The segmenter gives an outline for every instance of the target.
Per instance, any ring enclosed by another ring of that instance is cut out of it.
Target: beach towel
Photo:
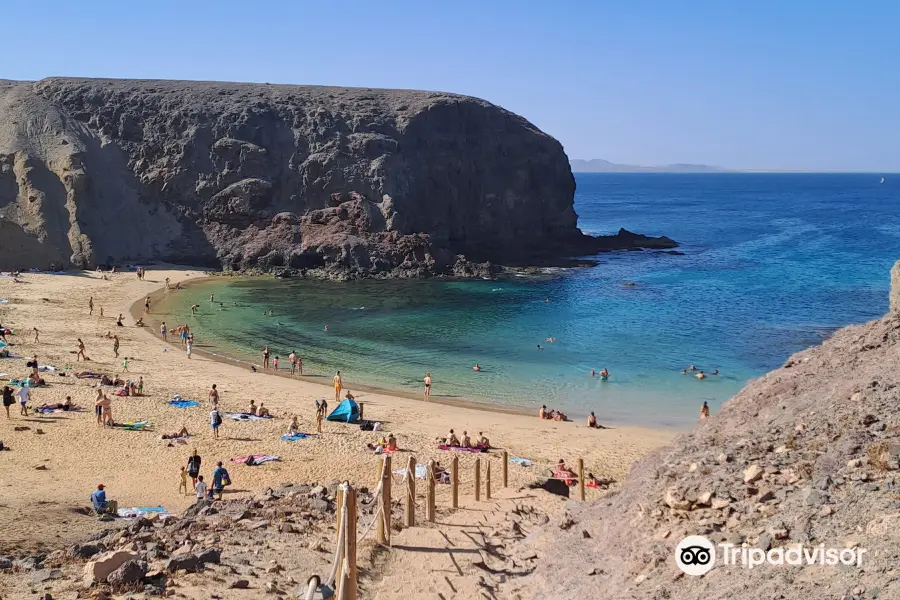
[[[227,413],[226,417],[227,416],[237,421],[262,421],[273,418],[271,416],[267,417],[261,417],[247,413]]]
[[[232,462],[246,464],[250,463],[250,467],[268,462],[280,462],[280,457],[268,455],[249,455],[251,456],[236,457],[231,459]]]
[[[122,518],[129,518],[146,517],[154,513],[160,516],[167,516],[169,514],[165,508],[161,506],[154,507],[142,507],[120,508],[117,512],[118,516]]]
[[[113,392],[115,396],[123,397],[127,397],[129,395],[126,389],[124,388],[120,388],[122,389],[118,389]]]
[[[525,458],[511,457],[508,462],[512,463],[517,464],[524,467],[529,467],[533,465],[533,461],[529,459]]]
[[[469,448],[453,446],[449,446],[445,444],[439,445],[439,449],[447,451],[452,451],[467,452],[478,453],[487,452],[487,450],[483,448]]]
[[[37,408],[36,412],[44,414],[53,413],[79,412],[85,412],[85,409],[80,407],[74,407],[74,406],[67,410],[59,408],[54,409],[42,407]]]
[[[199,402],[191,400],[172,400],[168,401],[169,406],[170,405],[177,408],[186,408],[190,407],[199,406]]]
[[[293,434],[285,434],[281,436],[281,439],[285,441],[295,441],[305,439],[311,436],[309,434],[297,432]]]
[[[55,372],[59,370],[59,368],[55,366],[51,365],[40,365],[37,369],[41,372]]]
[[[153,431],[154,425],[148,421],[129,421],[131,422],[115,423],[114,426],[116,428],[133,431]]]
[[[426,476],[427,466],[423,464],[416,464],[415,471],[415,477],[418,479],[425,479]],[[407,472],[406,468],[395,470],[391,471],[398,475],[405,476]]]
[[[0,304],[8,304],[9,302],[9,300],[7,299],[0,299]]]

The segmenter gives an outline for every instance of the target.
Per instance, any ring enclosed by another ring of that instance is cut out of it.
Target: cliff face
[[[49,260],[86,267],[101,263],[157,259],[230,268],[259,267],[327,268],[358,275],[385,273],[419,276],[449,271],[462,253],[472,260],[522,264],[538,259],[635,246],[673,247],[672,240],[628,237],[590,238],[579,233],[573,208],[574,180],[561,145],[517,115],[475,98],[429,92],[195,82],[66,79],[53,78],[34,83],[0,82],[0,235],[0,268],[46,265]]]

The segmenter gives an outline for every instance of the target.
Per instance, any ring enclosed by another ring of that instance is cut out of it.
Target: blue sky
[[[434,89],[480,96],[521,114],[562,142],[571,158],[603,158],[617,162],[643,164],[690,162],[753,169],[900,171],[900,8],[893,2],[779,1],[603,1],[509,2],[501,0],[434,2],[379,1],[195,0],[169,1],[84,0],[80,2],[32,0],[6,4],[2,14],[4,58],[0,64],[0,78],[35,79],[53,75],[218,80]]]

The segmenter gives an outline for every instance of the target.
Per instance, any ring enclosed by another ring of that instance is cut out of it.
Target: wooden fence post
[[[413,527],[415,524],[415,518],[416,502],[415,498],[416,478],[416,460],[414,456],[410,456],[408,460],[407,467],[406,504],[405,502],[405,527]]]
[[[489,459],[486,463],[485,494],[486,500],[491,500],[491,464]]]
[[[585,501],[585,489],[584,472],[584,468],[583,459],[579,458],[578,461],[578,465],[579,495],[581,501]]]
[[[435,522],[435,491],[436,481],[434,460],[430,460],[427,464],[426,471],[426,520],[429,522]]]
[[[458,508],[458,456],[453,456],[451,463],[451,505],[453,509]]]
[[[481,480],[480,471],[481,463],[480,458],[477,458],[475,462],[474,473],[474,482],[475,502],[480,501],[480,488]]]
[[[345,499],[343,491],[339,485],[336,495],[336,544],[341,545],[341,530],[343,511],[343,507]],[[340,585],[342,581],[343,551],[338,557],[337,564],[336,578],[335,576],[336,585]]]
[[[345,529],[344,551],[339,560],[343,563],[343,555],[347,558],[347,571],[342,573],[339,566],[339,575],[336,580],[339,586],[336,596],[348,600],[357,600],[357,526],[357,512],[356,491],[349,484],[346,491],[338,496],[343,498],[343,502],[347,507],[347,523]]]
[[[392,481],[391,462],[391,455],[382,455],[382,482],[381,507],[381,518],[379,518],[377,525],[377,535],[376,540],[378,544],[386,545],[390,545],[391,527],[391,485]]]
[[[505,449],[502,454],[502,459],[503,463],[502,466],[502,479],[504,488],[508,487],[508,454]]]

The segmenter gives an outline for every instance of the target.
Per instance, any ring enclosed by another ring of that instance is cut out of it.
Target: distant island
[[[730,170],[714,166],[699,164],[678,163],[660,166],[650,166],[630,165],[613,163],[602,159],[593,159],[589,160],[579,159],[570,159],[571,171],[578,173],[626,173],[630,172],[637,173],[716,173],[731,172]]]

